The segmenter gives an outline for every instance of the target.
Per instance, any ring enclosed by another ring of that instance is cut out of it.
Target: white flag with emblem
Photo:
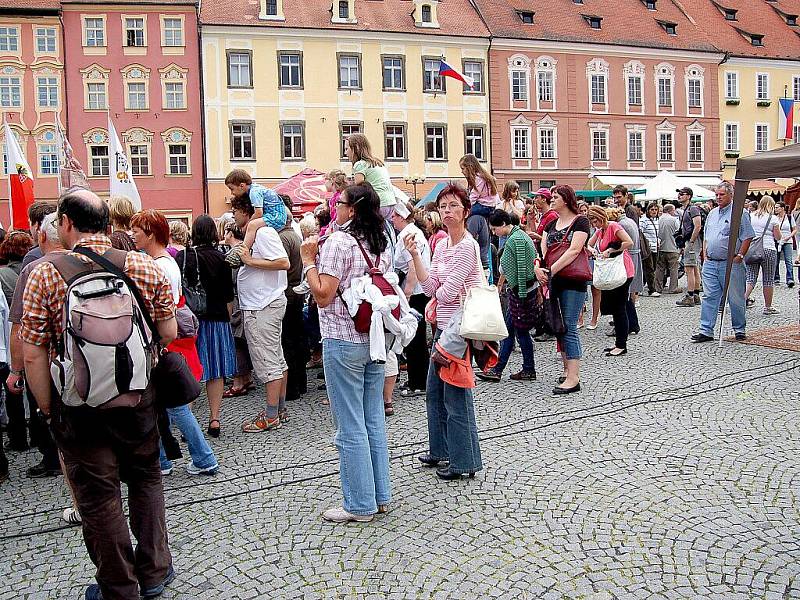
[[[110,186],[110,195],[119,195],[129,197],[136,211],[141,210],[141,201],[138,190],[131,174],[131,166],[126,153],[119,139],[112,121],[109,114],[108,121],[108,129],[110,145],[110,160],[111,162],[109,170]]]

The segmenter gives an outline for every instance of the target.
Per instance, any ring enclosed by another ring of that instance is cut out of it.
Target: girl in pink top
[[[615,329],[615,347],[605,349],[605,356],[616,357],[627,354],[627,341],[630,330],[629,314],[635,310],[628,291],[635,272],[635,266],[628,251],[633,245],[633,241],[621,225],[615,221],[621,216],[621,209],[614,208],[606,209],[592,205],[588,210],[589,223],[597,230],[588,242],[589,251],[597,258],[608,258],[622,253],[627,276],[626,282],[618,288],[601,291],[601,314],[612,315]]]
[[[495,178],[483,167],[475,156],[471,154],[465,154],[460,161],[460,166],[463,174],[467,180],[468,186],[469,199],[471,206],[471,214],[488,217],[500,203],[500,199]]]
[[[347,186],[347,179],[345,174],[341,170],[335,169],[327,173],[325,180],[325,184],[327,192],[332,194],[329,200],[330,221],[335,223],[336,219],[337,202],[341,198],[342,192]],[[329,226],[320,229],[320,236],[324,235],[328,232]]]

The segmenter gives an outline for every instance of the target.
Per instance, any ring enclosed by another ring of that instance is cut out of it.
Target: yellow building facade
[[[204,25],[202,35],[207,174],[211,214],[223,213],[228,192],[223,182],[231,168],[244,168],[258,181],[270,186],[309,167],[322,171],[338,168],[349,174],[352,167],[343,154],[343,141],[349,133],[362,132],[370,139],[375,155],[384,160],[397,186],[410,190],[404,179],[421,175],[426,181],[418,190],[419,195],[440,181],[461,177],[459,158],[469,150],[490,164],[489,110],[487,61],[488,39],[437,35],[341,30]],[[452,66],[479,79],[476,92],[451,79],[438,80],[438,61],[442,56]]]
[[[719,68],[720,142],[723,178],[733,179],[738,158],[800,142],[800,61],[732,57],[722,63]],[[795,102],[794,111],[794,126],[790,140],[778,140],[780,107],[778,101],[782,98],[793,98]]]

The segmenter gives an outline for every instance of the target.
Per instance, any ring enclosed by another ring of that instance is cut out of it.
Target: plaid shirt
[[[62,312],[67,290],[66,283],[52,263],[45,261],[36,266],[30,274],[24,290],[23,299],[23,315],[21,323],[21,337],[23,341],[39,346],[49,346],[52,353],[63,333]],[[136,284],[145,302],[145,306],[154,321],[168,320],[176,314],[170,286],[164,274],[149,256],[138,252],[129,252],[126,258],[124,271]],[[80,240],[75,246],[84,246],[101,255],[112,247],[109,238],[100,233]],[[91,261],[81,255],[72,253],[87,264]]]
[[[330,235],[322,246],[319,261],[319,274],[331,275],[339,280],[339,292],[349,288],[353,278],[365,275],[369,269],[355,237],[343,231],[337,231]],[[355,343],[369,343],[369,335],[356,332],[354,323],[343,300],[337,293],[329,306],[319,309],[321,337],[327,339],[335,339]],[[380,257],[379,267],[384,273],[388,272],[391,262],[391,252],[388,247]],[[363,248],[369,253],[368,245],[362,241]],[[370,255],[370,260],[375,262],[375,255]]]

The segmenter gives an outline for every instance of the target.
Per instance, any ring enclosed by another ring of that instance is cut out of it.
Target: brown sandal
[[[237,387],[233,385],[223,392],[223,398],[231,398],[244,396],[248,394],[249,390],[253,388],[254,384],[251,382],[246,385],[241,387]]]
[[[385,416],[390,416],[394,415],[394,411],[393,404],[390,400],[388,403],[384,402],[384,408]]]

